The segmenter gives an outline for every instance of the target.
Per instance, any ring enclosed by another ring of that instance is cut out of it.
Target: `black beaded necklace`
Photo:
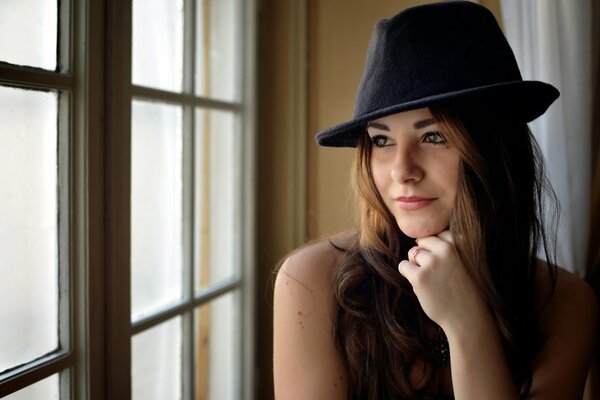
[[[434,336],[428,343],[429,348],[434,357],[435,362],[438,367],[448,367],[450,360],[450,354],[449,345],[445,334],[442,329],[438,327],[438,332]]]

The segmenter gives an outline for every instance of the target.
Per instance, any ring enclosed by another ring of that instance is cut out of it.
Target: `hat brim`
[[[365,124],[369,121],[399,112],[425,107],[456,103],[460,101],[485,100],[492,108],[513,111],[515,117],[525,122],[529,122],[542,115],[559,96],[559,91],[552,85],[538,81],[520,81],[508,82],[460,90],[421,98],[374,111],[317,133],[316,141],[320,146],[335,147],[357,147],[359,136],[364,132]]]

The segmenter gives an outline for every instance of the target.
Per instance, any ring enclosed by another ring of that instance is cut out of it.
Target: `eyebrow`
[[[430,118],[418,121],[416,121],[413,125],[413,127],[416,129],[421,129],[434,124],[436,123],[435,119],[431,118]]]
[[[436,120],[432,118],[427,118],[429,119],[420,120],[413,123],[413,128],[416,129],[421,129],[434,124],[436,123]],[[387,131],[391,131],[387,125],[381,123],[375,122],[368,122],[367,124],[367,128],[372,127],[376,129]]]

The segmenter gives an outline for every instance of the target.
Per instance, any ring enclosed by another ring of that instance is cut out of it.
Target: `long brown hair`
[[[431,110],[447,140],[458,149],[461,157],[456,203],[450,223],[457,250],[465,267],[481,290],[493,314],[503,340],[505,352],[515,385],[524,397],[529,391],[532,375],[532,363],[540,342],[535,307],[534,290],[538,253],[543,250],[548,261],[552,286],[555,280],[554,243],[548,240],[544,229],[543,196],[545,192],[555,205],[555,197],[546,180],[538,147],[526,124],[501,114],[471,104]],[[334,285],[338,306],[334,319],[334,335],[337,347],[350,372],[350,392],[355,399],[375,399],[390,398],[419,399],[426,393],[435,391],[436,363],[427,340],[434,324],[423,312],[409,283],[397,272],[397,266],[415,242],[400,231],[394,218],[389,212],[375,186],[370,167],[371,144],[366,131],[359,141],[352,177],[353,184],[358,200],[358,239],[336,270]],[[411,367],[418,361],[425,361],[424,388],[418,390],[412,387],[408,378]]]

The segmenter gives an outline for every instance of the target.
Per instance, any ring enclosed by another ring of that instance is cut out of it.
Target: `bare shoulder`
[[[279,400],[315,398],[340,399],[347,399],[347,372],[336,348],[333,337],[333,321],[336,304],[333,282],[336,267],[344,255],[343,250],[351,237],[347,234],[310,243],[291,254],[284,262],[279,270],[275,284],[274,299],[274,370],[275,396]]]
[[[556,283],[553,291],[547,277],[548,269],[543,263],[537,287],[538,301],[545,304],[539,312],[540,327],[543,337],[539,354],[536,359],[532,392],[532,397],[566,399],[581,398],[593,352],[598,325],[598,305],[596,297],[590,286],[583,280],[567,270],[559,267],[556,272]]]
[[[596,329],[598,321],[598,305],[596,297],[592,289],[585,281],[574,274],[560,267],[556,269],[556,282],[554,287],[552,288],[548,279],[548,269],[543,262],[537,289],[539,303],[547,302],[546,306],[541,309],[540,314],[540,321],[542,329],[549,335],[550,335],[568,321],[570,323],[580,323],[586,325],[584,331]]]
[[[278,273],[276,286],[281,285],[283,280],[288,287],[291,279],[295,284],[303,288],[305,292],[315,294],[328,294],[332,288],[332,281],[336,266],[344,255],[344,250],[349,248],[352,244],[353,232],[349,231],[335,236],[310,243],[292,253],[283,263]]]

